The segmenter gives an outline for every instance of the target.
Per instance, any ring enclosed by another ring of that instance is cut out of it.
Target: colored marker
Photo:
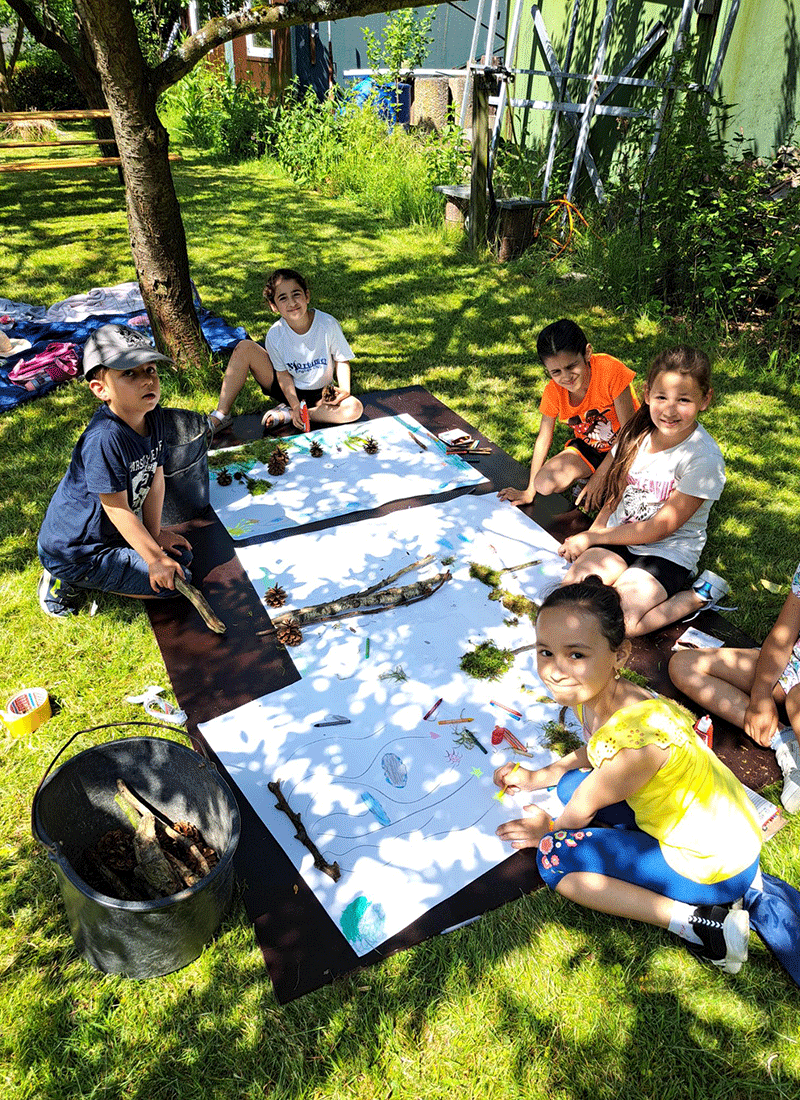
[[[490,705],[499,707],[518,720],[521,720],[522,716],[521,713],[500,702],[494,700],[490,700]]]
[[[472,731],[466,731],[469,735],[469,736],[474,743],[484,754],[488,755],[487,749],[480,742]]]
[[[433,705],[429,710],[423,717],[423,720],[427,720],[431,718],[443,701],[440,697]]]
[[[365,642],[365,659],[369,658],[370,652],[370,640],[368,636]]]
[[[300,411],[303,422],[304,432],[310,432],[310,418],[307,405],[305,401],[300,401]]]
[[[510,772],[509,772],[503,789],[494,796],[498,801],[502,801],[510,785],[510,781],[512,777],[521,765],[517,761]]]

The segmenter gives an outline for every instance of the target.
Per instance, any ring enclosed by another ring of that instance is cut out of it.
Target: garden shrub
[[[603,213],[605,224],[595,219],[598,235],[586,237],[587,256],[595,277],[610,300],[628,307],[648,307],[655,310],[676,309],[694,316],[710,316],[722,322],[745,322],[756,317],[788,332],[800,323],[800,197],[795,190],[778,202],[769,193],[776,180],[770,165],[726,144],[715,123],[703,114],[697,97],[687,94],[677,103],[663,131],[657,154],[651,164],[646,160],[652,133],[644,129],[626,152],[621,175],[609,185],[609,205]]]
[[[17,61],[10,83],[10,89],[20,110],[50,111],[86,108],[86,103],[71,72],[53,51],[42,48],[28,49],[24,57]]]
[[[206,150],[223,162],[235,162],[263,155],[275,123],[276,110],[265,95],[244,80],[235,85],[225,64],[206,61],[198,65],[162,97],[163,107],[177,119],[179,138],[199,149]]]

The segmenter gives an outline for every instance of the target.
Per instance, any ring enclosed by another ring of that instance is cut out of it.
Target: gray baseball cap
[[[84,378],[88,378],[95,369],[102,368],[124,370],[140,366],[149,362],[158,361],[172,364],[172,360],[157,351],[143,333],[125,325],[117,324],[107,324],[98,328],[85,343],[82,370]]]

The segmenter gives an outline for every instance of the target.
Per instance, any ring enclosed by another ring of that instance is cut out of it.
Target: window
[[[268,59],[273,59],[273,32],[269,30],[262,30],[254,33],[246,35],[246,51],[248,57]]]

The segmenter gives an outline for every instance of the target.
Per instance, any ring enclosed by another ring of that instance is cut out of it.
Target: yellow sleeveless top
[[[623,748],[639,748],[653,743],[670,751],[669,758],[652,779],[627,799],[640,828],[657,839],[666,862],[678,873],[699,883],[710,884],[732,877],[750,865],[760,853],[762,837],[757,815],[739,781],[694,732],[691,714],[672,700],[657,697],[622,708],[592,736],[587,746],[588,761],[596,768]]]

